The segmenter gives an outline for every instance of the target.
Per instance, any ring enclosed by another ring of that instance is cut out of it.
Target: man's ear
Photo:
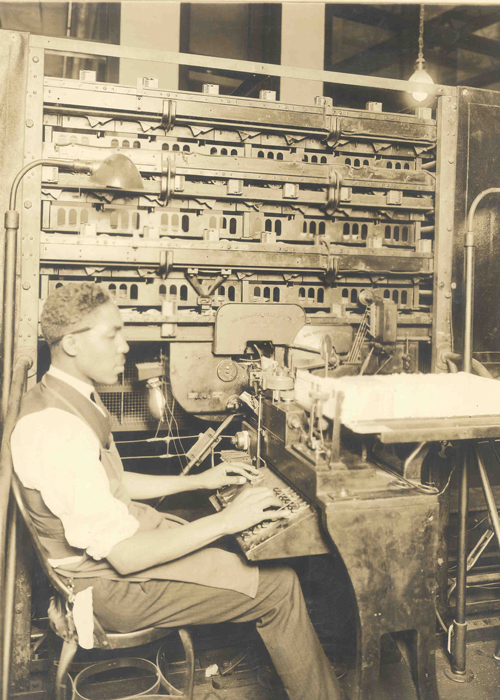
[[[78,350],[78,340],[73,334],[68,334],[63,337],[60,342],[60,346],[64,353],[72,357],[76,357]]]

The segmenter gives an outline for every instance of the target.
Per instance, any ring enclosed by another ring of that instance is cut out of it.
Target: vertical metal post
[[[468,373],[472,373],[473,323],[474,285],[474,272],[475,250],[473,233],[470,231],[466,234],[465,249],[465,258],[464,262],[465,270],[465,299],[464,322],[464,341],[463,364],[463,370]]]
[[[1,409],[2,425],[6,419],[12,373],[14,346],[15,287],[16,271],[16,256],[19,215],[14,211],[7,211],[5,218],[5,260],[4,283],[4,309],[2,335],[4,352],[3,356],[2,383]]]
[[[432,321],[432,372],[447,372],[447,366],[442,357],[445,352],[449,352],[452,348],[451,328],[452,300],[452,254],[453,250],[455,183],[456,179],[458,102],[455,96],[443,96],[438,99],[437,116],[437,138],[435,220],[434,251],[434,269]]]
[[[473,679],[473,673],[466,670],[466,637],[467,633],[466,612],[466,585],[467,563],[467,529],[468,507],[468,461],[471,450],[469,442],[461,446],[459,458],[459,488],[458,521],[457,570],[456,612],[452,627],[451,651],[452,659],[451,669],[446,669],[445,673],[447,677],[457,682],[467,682]]]
[[[461,449],[460,462],[459,487],[458,520],[457,575],[456,608],[456,614],[453,626],[454,641],[453,646],[453,669],[455,673],[465,673],[466,665],[466,571],[467,537],[468,491],[468,455],[471,447],[467,444]]]
[[[37,346],[39,311],[39,297],[41,218],[41,197],[42,167],[37,167],[23,177],[22,199],[19,200],[18,209],[22,214],[21,227],[22,234],[19,238],[20,249],[18,255],[20,263],[21,281],[18,291],[18,323],[16,335],[18,354],[29,354],[34,361],[28,380],[28,389],[36,383]],[[26,91],[26,123],[24,137],[24,166],[43,158],[43,147],[44,131],[43,120],[45,51],[33,46],[33,37],[30,37],[30,45]]]
[[[10,640],[12,632],[13,607],[16,584],[15,579],[16,554],[15,537],[15,514],[16,510],[12,502],[9,508],[12,464],[10,454],[9,441],[18,413],[28,370],[32,364],[31,358],[23,357],[18,359],[14,368],[12,384],[10,395],[10,408],[3,426],[4,430],[0,455],[0,620],[1,624],[0,635],[0,677],[2,681],[2,700],[8,700],[9,668],[11,649]],[[30,611],[27,605],[26,610],[29,618]],[[29,638],[26,647],[29,651]]]
[[[4,606],[3,635],[3,663],[2,686],[2,698],[8,699],[9,695],[10,675],[10,664],[12,648],[12,643],[14,616],[16,562],[17,526],[17,510],[15,502],[11,499],[9,514],[9,525],[7,545],[7,563],[5,577],[5,599],[1,602]]]

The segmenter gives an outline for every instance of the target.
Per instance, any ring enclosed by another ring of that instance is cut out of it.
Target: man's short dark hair
[[[45,301],[41,317],[41,328],[44,336],[49,345],[56,343],[65,335],[85,325],[84,320],[91,312],[110,300],[109,294],[97,284],[88,282],[76,283],[72,282],[58,288],[50,294]]]

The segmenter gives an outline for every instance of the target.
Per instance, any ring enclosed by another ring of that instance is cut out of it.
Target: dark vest
[[[169,530],[183,526],[145,504],[131,500],[123,481],[123,466],[111,434],[109,417],[103,415],[96,405],[67,383],[47,373],[41,381],[23,396],[18,422],[24,416],[51,408],[57,408],[75,415],[93,430],[100,443],[100,459],[106,472],[113,496],[126,504],[129,513],[139,521],[139,531],[150,531],[156,529]],[[254,597],[258,586],[258,570],[233,553],[210,547],[128,577],[127,580],[146,580],[155,579],[183,581],[238,591]],[[62,521],[47,508],[39,491],[25,488],[26,502],[48,559],[62,559],[80,556],[78,563],[65,565],[56,570],[63,575],[74,578],[87,578],[99,576],[116,579],[123,579],[106,559],[97,561],[88,556],[85,551],[73,547],[66,541]],[[57,439],[57,426],[54,426],[54,439]],[[170,532],[165,532],[166,537],[171,536]]]

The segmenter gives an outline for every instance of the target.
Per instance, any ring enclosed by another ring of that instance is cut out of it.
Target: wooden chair
[[[63,608],[66,610],[67,630],[63,635],[63,643],[56,675],[54,695],[55,700],[66,700],[66,677],[69,666],[77,650],[78,640],[72,617],[72,608],[74,596],[73,592],[53,569],[48,562],[33,522],[26,505],[23,492],[23,487],[17,476],[13,472],[12,477],[12,490],[20,513],[29,533],[40,564]],[[94,647],[109,650],[124,649],[143,645],[167,636],[173,632],[176,628],[151,627],[127,633],[109,633],[104,630],[94,615]],[[194,688],[194,667],[195,663],[193,646],[190,634],[186,628],[177,628],[185,653],[187,665],[186,677],[183,692],[176,697],[192,700]]]
[[[72,611],[74,596],[73,592],[49,564],[32,519],[27,508],[23,492],[24,488],[12,469],[12,460],[8,443],[19,409],[21,391],[16,391],[14,400],[10,404],[2,443],[2,474],[12,474],[11,489],[21,516],[30,535],[38,559],[43,570],[55,592],[56,599],[64,611],[67,624],[62,635],[63,643],[56,675],[53,697],[57,700],[66,700],[66,680],[67,672],[78,646],[78,639],[74,625]],[[104,630],[94,615],[94,648],[113,650],[130,648],[140,646],[167,636],[173,632],[176,628],[151,627],[128,633],[109,633]],[[177,697],[192,700],[194,688],[194,653],[191,636],[186,628],[177,628],[186,655],[187,668],[183,692],[181,693],[167,683],[166,684]]]

